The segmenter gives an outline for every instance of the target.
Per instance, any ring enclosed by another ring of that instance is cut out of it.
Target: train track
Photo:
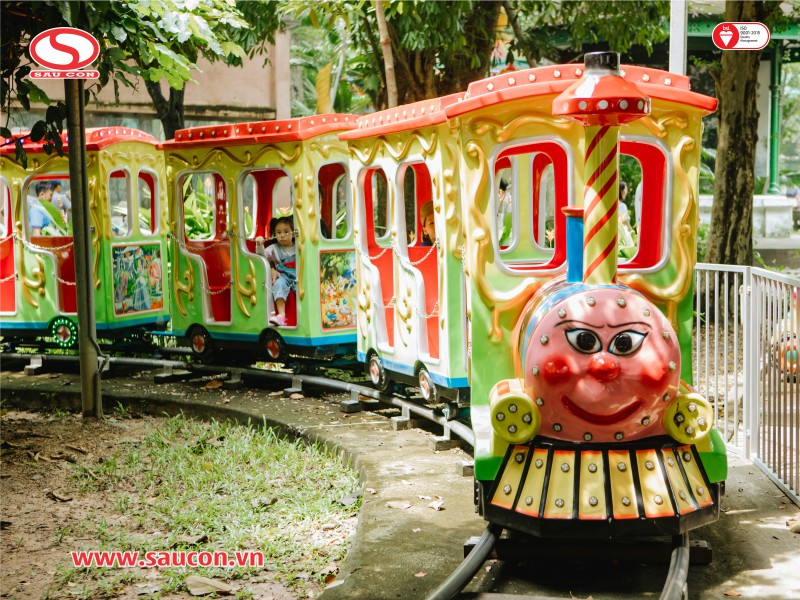
[[[300,391],[305,388],[342,392],[350,394],[350,402],[342,403],[341,410],[358,410],[363,398],[399,408],[403,419],[408,419],[412,414],[442,427],[446,440],[455,436],[470,446],[474,447],[474,434],[467,425],[409,399],[379,391],[369,386],[354,382],[347,382],[317,375],[255,368],[212,365],[162,358],[139,358],[115,356],[107,356],[100,359],[100,369],[105,372],[113,367],[136,367],[146,369],[161,369],[154,377],[156,382],[184,381],[207,376],[226,375],[229,381],[255,381],[262,380],[286,382],[289,389]],[[501,548],[507,540],[502,540],[503,528],[495,524],[488,524],[482,535],[467,545],[468,549],[465,559],[439,586],[426,600],[449,600],[458,597],[471,582],[484,564],[493,556],[503,558]],[[685,533],[673,538],[669,567],[659,600],[681,600],[687,597],[687,581],[690,558],[689,536]],[[27,367],[35,371],[48,363],[56,365],[78,365],[79,357],[75,355],[58,355],[43,353],[1,352],[0,357],[2,361],[28,362]],[[517,600],[555,600],[550,596],[480,593],[472,596],[477,600],[496,600],[513,598]],[[165,349],[168,353],[178,355],[185,354],[179,349]]]

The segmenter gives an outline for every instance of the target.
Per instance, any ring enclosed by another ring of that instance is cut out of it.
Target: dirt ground
[[[112,495],[95,492],[82,493],[71,479],[75,464],[96,464],[101,457],[113,454],[114,449],[144,439],[148,425],[158,425],[163,419],[148,417],[83,422],[80,416],[63,413],[50,414],[8,410],[2,417],[0,435],[2,439],[2,458],[0,470],[0,561],[0,598],[97,598],[110,597],[127,599],[157,597],[170,600],[192,598],[191,594],[158,592],[164,583],[158,569],[118,569],[101,583],[72,580],[67,574],[71,569],[70,550],[100,548],[99,541],[86,534],[93,529],[86,523],[123,521],[127,518],[114,507]],[[296,598],[297,594],[276,581],[266,569],[255,578],[228,581],[236,597],[281,600]],[[320,587],[309,580],[304,597],[313,597],[319,593]]]

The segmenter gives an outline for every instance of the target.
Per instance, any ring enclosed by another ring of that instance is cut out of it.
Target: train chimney
[[[567,116],[583,124],[585,133],[584,173],[585,177],[584,200],[583,281],[590,284],[607,284],[616,282],[618,245],[618,199],[619,189],[618,168],[619,156],[618,143],[620,126],[650,113],[650,99],[641,93],[637,86],[623,79],[619,72],[619,54],[614,52],[595,52],[585,54],[585,70],[582,78],[576,81],[553,101],[553,114]]]

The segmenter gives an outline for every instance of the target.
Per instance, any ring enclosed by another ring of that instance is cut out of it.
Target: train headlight
[[[492,389],[489,399],[491,417],[493,429],[500,438],[511,444],[517,444],[529,441],[538,433],[541,423],[541,417],[538,409],[530,397],[526,394],[523,381],[518,379],[511,379],[498,382]]]

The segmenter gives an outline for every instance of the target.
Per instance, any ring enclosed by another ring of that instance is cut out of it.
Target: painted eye
[[[590,330],[584,329],[574,329],[566,332],[566,336],[569,343],[573,348],[582,353],[588,354],[597,352],[602,349],[602,345],[598,336]]]
[[[615,336],[611,342],[608,349],[610,353],[623,356],[632,354],[638,350],[646,336],[647,335],[631,330],[620,332]]]

